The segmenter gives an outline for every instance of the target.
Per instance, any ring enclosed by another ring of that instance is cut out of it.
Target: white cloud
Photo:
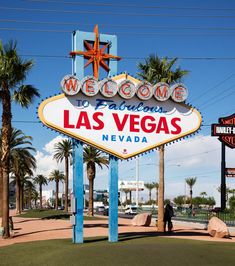
[[[58,163],[54,158],[53,160],[54,150],[54,145],[60,141],[65,138],[61,136],[58,136],[47,143],[46,143],[42,150],[46,152],[43,152],[37,151],[35,157],[35,158],[37,162],[37,168],[35,172],[35,175],[42,174],[47,177],[49,177],[50,173],[54,170],[59,170],[63,172],[64,172],[64,161],[61,162],[63,163]],[[72,185],[72,166],[70,166],[69,171],[69,187],[73,186]],[[54,185],[53,183],[49,183],[49,185],[44,187],[45,190],[54,189]]]
[[[36,176],[38,174],[42,174],[46,176],[50,176],[49,175],[51,171],[56,169],[57,170],[63,171],[63,166],[61,163],[57,163],[56,160],[53,159],[53,154],[45,154],[42,152],[37,151],[35,158],[36,158],[37,162]]]
[[[65,139],[66,139],[66,138],[59,135],[58,137],[57,135],[57,137],[53,139],[44,146],[43,150],[50,154],[53,154],[54,153],[55,145],[57,143]]]
[[[220,159],[220,143],[217,139],[210,136],[203,136],[199,135],[199,136],[176,143],[166,148],[166,160],[170,162],[176,162],[189,168],[193,168],[200,167],[203,165],[209,167],[216,167]]]

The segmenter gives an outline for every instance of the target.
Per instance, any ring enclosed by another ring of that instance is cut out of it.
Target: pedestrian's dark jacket
[[[164,215],[164,219],[165,221],[170,220],[172,220],[170,219],[174,216],[173,207],[169,204],[167,204],[165,208]]]

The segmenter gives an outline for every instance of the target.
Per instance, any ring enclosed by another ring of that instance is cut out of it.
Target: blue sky
[[[13,106],[13,125],[34,138],[33,145],[38,151],[37,157],[39,162],[38,172],[49,173],[52,166],[48,162],[51,157],[51,146],[58,134],[42,127],[37,118],[37,106],[44,98],[56,94],[60,91],[60,81],[64,75],[71,73],[71,61],[68,57],[71,47],[71,34],[73,30],[92,32],[95,24],[99,24],[99,33],[115,34],[118,38],[118,55],[123,58],[118,65],[118,72],[126,71],[135,76],[138,71],[137,64],[151,54],[156,54],[161,57],[178,57],[177,65],[191,72],[185,77],[184,82],[189,90],[188,102],[195,106],[201,111],[204,121],[200,133],[196,136],[166,148],[166,197],[172,197],[185,193],[184,178],[191,176],[197,176],[198,180],[195,186],[195,195],[205,190],[219,200],[219,195],[216,189],[220,183],[220,142],[210,136],[210,123],[216,123],[219,117],[230,115],[235,112],[235,55],[234,51],[235,33],[235,1],[194,1],[190,0],[182,1],[120,1],[94,0],[89,3],[84,1],[40,0],[13,0],[9,1],[0,1],[0,38],[4,43],[11,39],[17,40],[19,53],[25,58],[34,60],[35,66],[29,74],[26,82],[38,88],[41,94],[41,99],[36,101],[28,110],[23,111],[18,106]],[[158,175],[158,155],[155,151],[147,155],[140,157],[140,179],[146,182],[157,181]],[[120,179],[131,180],[135,178],[135,159],[128,162],[120,162]],[[107,171],[98,172],[95,184],[97,188],[108,188]],[[234,150],[227,149],[227,165],[233,167]],[[234,180],[228,179],[228,186],[235,188]]]

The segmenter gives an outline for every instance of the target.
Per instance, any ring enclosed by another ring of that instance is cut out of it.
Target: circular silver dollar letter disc
[[[131,81],[128,79],[126,79],[122,81],[118,86],[118,91],[120,96],[125,99],[130,99],[135,95],[136,89],[135,84]]]
[[[96,78],[91,76],[88,76],[83,79],[82,78],[81,85],[81,89],[84,94],[88,96],[94,96],[99,92],[99,88],[97,79]]]
[[[117,83],[113,80],[109,78],[107,78],[103,79],[103,80],[99,82],[99,89],[102,95],[109,98],[112,97],[114,97],[117,93],[118,90]]]
[[[144,100],[149,100],[153,95],[153,89],[152,85],[148,82],[147,81],[143,81],[139,83],[136,87],[136,93],[139,98],[139,99]]]
[[[71,96],[76,95],[79,91],[81,87],[81,83],[80,82],[77,78],[76,76],[71,75],[67,75],[61,80],[60,84],[62,89],[65,94]]]

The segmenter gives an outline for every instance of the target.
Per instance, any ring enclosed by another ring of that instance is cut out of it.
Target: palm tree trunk
[[[130,205],[132,202],[132,191],[130,190],[129,194],[130,200]]]
[[[16,185],[15,183],[16,191],[16,213],[19,214],[20,212],[20,178],[17,173],[15,176]]]
[[[29,192],[28,198],[29,204],[29,209],[32,209],[32,190],[30,187]]]
[[[2,197],[3,193],[2,195],[3,191],[3,181],[2,170],[1,161],[0,163],[0,217],[2,217],[2,199],[3,201]]]
[[[158,207],[158,189],[156,189],[156,204]]]
[[[94,216],[94,211],[93,204],[94,206],[93,201],[94,201],[93,198],[94,180],[93,178],[89,178],[89,202],[88,213],[90,216]]]
[[[68,177],[69,167],[69,163],[68,158],[65,158],[65,212],[68,212]]]
[[[42,185],[40,183],[40,209],[42,209]]]
[[[59,181],[58,180],[54,181],[56,182],[56,188],[55,201],[55,209],[58,210],[58,197],[59,185]]]
[[[190,207],[192,213],[192,198],[193,194],[192,187],[190,189]]]
[[[158,231],[160,232],[164,232],[164,145],[161,145],[159,149],[159,187],[158,204]]]
[[[149,190],[149,203],[151,200],[151,190]]]
[[[9,225],[9,170],[10,164],[9,166],[10,160],[10,145],[11,125],[11,121],[12,117],[11,110],[11,98],[10,93],[7,87],[4,86],[1,97],[2,99],[2,156],[1,160],[2,166],[2,184],[3,188],[2,199],[2,227],[4,228],[3,237],[4,238],[9,238],[10,236]]]
[[[23,210],[24,206],[24,185],[20,183],[20,214]]]

